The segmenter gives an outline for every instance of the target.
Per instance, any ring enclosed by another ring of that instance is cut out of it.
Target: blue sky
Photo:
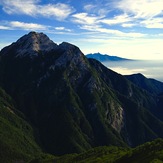
[[[84,54],[99,52],[104,54],[115,55],[123,57],[141,59],[163,59],[163,0],[94,0],[90,1],[84,0],[31,0],[0,0],[0,49],[7,45],[8,45],[15,41],[20,37],[30,31],[44,32],[46,34],[56,43],[60,43],[66,41],[79,46]]]

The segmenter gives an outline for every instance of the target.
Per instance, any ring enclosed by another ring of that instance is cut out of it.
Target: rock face
[[[23,57],[28,55],[28,56],[32,57],[39,54],[39,52],[43,52],[44,53],[52,50],[56,48],[57,46],[57,44],[56,44],[51,40],[44,34],[42,33],[30,32],[29,34],[25,35],[18,40],[17,41],[17,42],[12,44],[12,45],[7,48],[7,50],[12,51],[14,50],[15,56],[18,57]],[[16,46],[16,50],[15,48]]]
[[[0,86],[4,88],[9,95],[13,98],[19,111],[23,112],[27,118],[37,131],[37,137],[44,151],[56,154],[62,154],[76,152],[80,152],[95,146],[108,145],[126,146],[126,144],[134,146],[158,137],[163,137],[163,123],[151,114],[150,110],[158,107],[156,97],[138,87],[129,81],[123,76],[116,73],[106,68],[99,62],[93,59],[87,59],[77,46],[64,42],[59,45],[52,42],[45,34],[32,32],[20,38],[17,42],[5,48],[0,53]]]

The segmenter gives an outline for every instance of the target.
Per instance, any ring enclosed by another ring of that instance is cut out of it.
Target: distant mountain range
[[[93,53],[89,54],[87,54],[86,57],[88,58],[92,58],[97,60],[101,62],[114,61],[127,61],[125,60],[129,61],[130,59],[123,58],[116,56],[111,56],[106,54],[96,53],[91,54]]]
[[[83,159],[85,163],[88,158],[95,159],[92,155],[97,157],[101,163],[108,158],[116,160],[111,162],[141,162],[155,159],[162,160],[161,154],[163,147],[162,139],[143,145],[140,145],[146,142],[151,141],[157,138],[163,138],[163,83],[153,80],[148,79],[140,74],[131,76],[123,76],[109,69],[95,59],[85,57],[78,47],[69,43],[65,42],[58,45],[52,41],[44,33],[30,32],[22,37],[18,40],[0,51],[0,150],[0,162],[38,162],[43,159],[45,160],[39,162],[48,162],[49,158],[53,162],[79,162]],[[50,154],[56,155],[71,154],[61,157],[55,157]],[[140,146],[131,151],[130,147]],[[72,154],[74,153],[84,153],[82,154]],[[98,158],[99,155],[105,156]],[[107,147],[98,147],[100,146],[109,146]],[[152,152],[152,157],[149,153]]]

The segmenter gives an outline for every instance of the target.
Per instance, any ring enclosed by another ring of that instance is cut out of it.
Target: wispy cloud
[[[71,32],[73,30],[69,29],[68,29],[64,27],[55,27],[55,30],[60,31],[64,31]]]
[[[71,16],[73,17],[72,21],[79,24],[88,24],[86,25],[91,24],[89,25],[93,24],[91,25],[95,24],[98,24],[100,19],[103,18],[101,16],[97,16],[93,14],[89,15],[88,13],[78,13]]]
[[[9,26],[12,28],[17,28],[27,30],[46,30],[47,28],[48,27],[40,24],[31,23],[27,23],[16,21],[11,21],[10,23],[9,21]]]
[[[145,37],[146,35],[142,33],[132,32],[130,32],[126,33],[128,32],[123,32],[119,30],[117,30],[105,28],[99,25],[83,25],[79,28],[84,29],[90,31],[96,32],[98,33],[102,33],[109,34],[121,37],[135,37],[133,38],[141,37]]]
[[[130,0],[119,0],[121,1],[115,0],[111,0],[111,1],[107,3],[103,1],[105,5],[101,6],[102,2],[97,4],[98,3],[89,3],[83,7],[86,12],[85,15],[81,15],[75,14],[79,17],[76,17],[76,23],[84,24],[103,23],[112,26],[119,25],[124,28],[131,28],[135,26],[138,26],[148,28],[163,28],[163,23],[162,19],[163,15],[163,1],[161,0],[134,0],[136,1]],[[114,12],[114,15],[111,13],[113,10],[118,12]],[[95,14],[92,17],[91,13]]]
[[[15,1],[9,0],[1,0],[0,4],[2,5],[2,9],[8,14],[24,14],[34,16],[37,11],[37,6],[36,8],[38,0],[34,1],[35,0],[27,0],[29,1],[23,0],[13,0]]]
[[[7,21],[3,21],[1,22],[0,23],[0,30],[20,30],[35,31],[46,31],[48,33],[58,33],[58,34],[62,32],[64,32],[64,34],[72,33],[74,31],[72,30],[62,26],[58,26],[56,27],[45,25],[33,23],[29,23],[17,21],[10,21],[12,22]]]
[[[0,22],[0,29],[7,30],[29,30],[36,31],[34,30],[39,31],[44,31],[49,29],[50,27],[51,26],[47,26],[40,24],[32,23],[28,23],[17,21],[2,21],[4,22]]]
[[[100,20],[100,22],[110,25],[112,25],[124,23],[133,21],[133,18],[130,17],[126,14],[123,14],[115,16],[113,18],[109,19],[104,19]]]
[[[5,0],[1,0],[0,3],[0,5],[2,5],[3,11],[4,11],[8,14],[23,14],[31,16],[39,16],[48,17],[52,17],[58,20],[63,20],[69,16],[73,11],[74,13],[74,8],[68,5],[63,3],[49,4],[39,4],[39,0]]]
[[[79,13],[72,15],[73,19],[72,20],[73,22],[79,24],[80,29],[88,31],[96,32],[96,34],[102,34],[100,33],[111,34],[116,36],[125,37],[142,37],[146,36],[145,34],[137,32],[123,32],[119,30],[114,29],[109,27],[104,26],[104,24],[107,25],[111,26],[114,25],[123,25],[123,27],[131,27],[135,25],[135,24],[130,23],[128,24],[123,24],[125,23],[132,22],[132,18],[130,17],[126,14],[115,16],[114,18],[110,19],[108,19],[102,16],[98,16],[94,14],[82,13]]]
[[[73,17],[72,21],[75,23],[86,25],[90,25],[95,27],[96,25],[100,25],[104,24],[110,26],[110,27],[115,25],[119,25],[125,28],[127,27],[131,27],[139,25],[138,24],[137,19],[134,18],[134,17],[127,15],[129,14],[123,13],[125,14],[115,15],[114,17],[110,18],[106,18],[106,16],[104,15],[100,15],[84,13],[78,13],[71,16]]]
[[[151,18],[153,19],[148,19],[141,22],[141,25],[145,26],[147,28],[160,28],[161,29],[162,28],[163,30],[163,18]]]
[[[107,5],[103,5],[107,3],[103,3],[102,1],[96,1],[96,3],[89,3],[83,6],[84,11],[85,11],[90,14],[96,14],[100,16],[105,16],[112,10],[108,9],[108,6]]]
[[[84,25],[79,28],[84,29],[90,31],[104,33],[113,34],[117,35],[121,35],[123,33],[121,31],[117,30],[115,30],[104,28],[99,25]]]
[[[161,0],[142,0],[144,1],[136,0],[135,1],[129,0],[123,0],[119,1],[114,1],[113,3],[113,7],[116,9],[120,9],[120,11],[128,15],[130,15],[130,17],[133,21],[128,24],[123,24],[122,27],[126,27],[139,26],[147,28],[163,28],[163,22],[162,18],[163,14],[163,1]]]
[[[9,30],[11,28],[6,26],[1,25],[0,26],[0,30]]]
[[[125,27],[129,27],[130,28],[136,26],[136,24],[132,23],[124,23],[120,25],[125,28]]]
[[[96,5],[95,4],[87,4],[83,7],[86,12],[92,12],[92,9],[93,11],[96,7]]]
[[[163,14],[163,1],[161,0],[133,0],[135,1],[131,0],[119,0],[121,1],[116,1],[113,3],[115,8],[117,8],[126,13],[129,13],[134,15],[134,17],[139,18],[149,18],[154,17],[158,15]]]
[[[74,10],[73,8],[66,4],[60,3],[56,3],[58,4],[50,4],[41,6],[37,6],[39,10],[38,13],[39,14],[46,17],[52,17],[50,16],[54,17],[59,20],[62,20],[68,17]]]

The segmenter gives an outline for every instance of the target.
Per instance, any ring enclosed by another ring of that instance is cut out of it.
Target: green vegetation
[[[152,142],[149,142],[143,145],[137,147],[133,149],[124,148],[111,146],[112,147],[98,147],[79,155],[74,157],[67,161],[68,162],[79,162],[83,163],[86,162],[91,163],[106,162],[124,163],[136,163],[140,162],[147,163],[155,161],[163,161],[163,140],[159,139]],[[63,161],[61,158],[61,162],[64,162],[64,158]]]
[[[10,97],[1,89],[0,90],[0,162],[9,163],[13,161],[18,161],[22,160],[26,161],[31,159],[40,154],[41,153],[41,149],[40,148],[35,141],[33,129],[32,128],[24,119],[16,114],[23,115],[17,112],[14,108],[13,103]]]
[[[125,148],[113,146],[105,146],[93,148],[83,153],[79,154],[70,154],[58,157],[47,156],[41,157],[30,162],[33,163],[37,160],[37,163],[54,163],[52,162],[59,163],[107,163],[141,163],[139,162],[146,163],[159,163],[163,162],[163,139],[157,139],[151,142],[148,142],[135,148]]]
[[[67,163],[72,162],[88,163],[95,162],[93,163],[97,162],[95,163],[102,162],[113,162],[118,158],[126,154],[126,152],[130,149],[127,149],[119,147],[112,146],[108,147],[104,146],[105,147],[100,147],[94,148],[88,151],[81,154],[75,155],[70,155],[69,157],[69,155],[61,157],[58,159],[56,159],[56,162],[59,163],[63,162]]]
[[[121,162],[130,163],[136,163],[140,162],[147,163],[156,163],[163,162],[163,139],[156,139],[155,141],[149,142],[148,142],[133,149],[132,149],[130,153],[128,153],[122,157],[116,160],[116,163],[123,163]]]

